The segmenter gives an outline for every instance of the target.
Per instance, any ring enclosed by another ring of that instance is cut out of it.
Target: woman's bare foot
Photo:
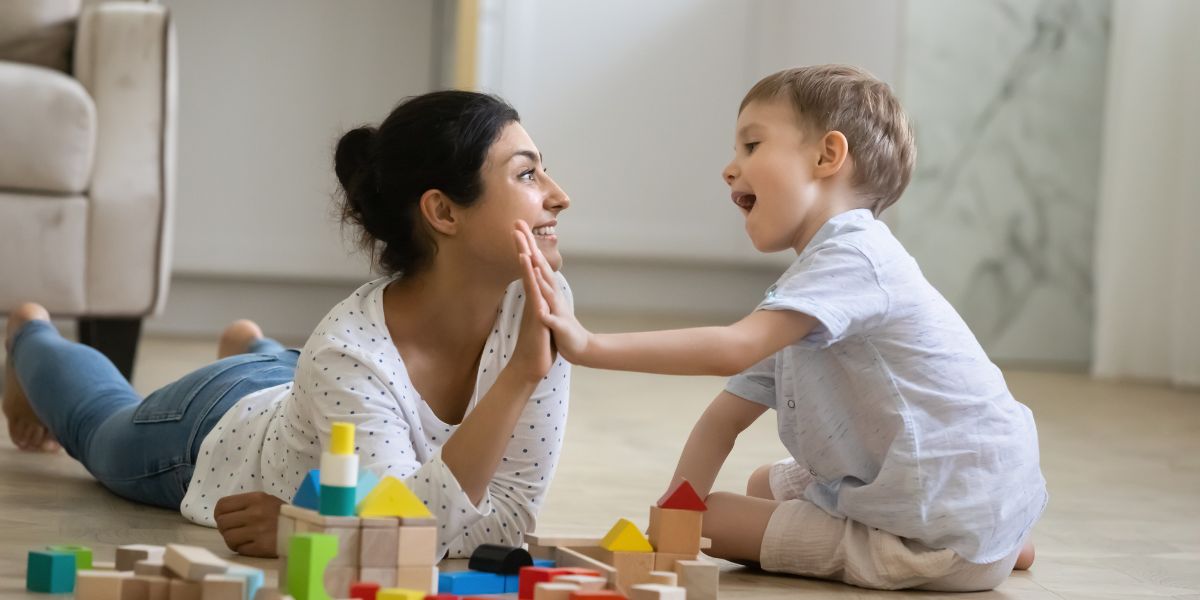
[[[250,344],[265,337],[262,330],[255,322],[243,318],[232,323],[225,328],[221,335],[218,348],[218,359],[248,352]]]
[[[10,313],[7,325],[5,345],[8,352],[5,364],[2,409],[7,421],[10,436],[15,445],[21,450],[32,451],[53,452],[59,450],[59,445],[32,409],[17,378],[12,365],[11,351],[12,339],[20,328],[26,323],[33,320],[49,321],[50,315],[41,305],[26,302]]]
[[[1032,541],[1027,541],[1020,552],[1017,560],[1014,566],[1014,570],[1028,570],[1033,564],[1035,557],[1035,549]]]

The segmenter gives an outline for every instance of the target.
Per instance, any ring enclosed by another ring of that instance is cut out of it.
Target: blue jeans
[[[227,357],[191,373],[142,399],[106,357],[92,348],[62,338],[52,324],[42,321],[29,321],[15,334],[10,352],[15,373],[35,413],[70,456],[81,462],[100,483],[120,496],[138,502],[177,510],[187,489],[203,438],[238,400],[250,393],[292,381],[299,353],[267,338],[254,343],[246,354]]]

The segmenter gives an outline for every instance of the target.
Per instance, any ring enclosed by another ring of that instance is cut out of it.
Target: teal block
[[[304,478],[292,500],[292,504],[299,507],[317,511],[319,507],[319,469],[312,469]]]
[[[93,568],[93,555],[92,551],[89,547],[78,545],[55,545],[47,547],[49,551],[73,553],[76,559],[76,570],[89,570]]]
[[[379,483],[380,478],[371,471],[363,469],[359,472],[355,496],[355,506],[358,506],[369,492]]]
[[[30,551],[28,555],[26,586],[29,591],[48,593],[70,593],[74,591],[77,558],[74,553],[68,552],[46,551]]]
[[[355,516],[355,499],[357,491],[355,487],[328,486],[320,485],[319,511],[320,515],[337,516]]]

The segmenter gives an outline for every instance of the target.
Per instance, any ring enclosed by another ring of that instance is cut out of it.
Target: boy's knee
[[[766,464],[757,468],[750,476],[747,483],[746,494],[749,496],[773,500],[774,498],[770,485],[770,471],[773,464]]]

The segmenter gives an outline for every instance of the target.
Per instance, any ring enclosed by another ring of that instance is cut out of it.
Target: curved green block
[[[338,538],[332,535],[315,533],[294,534],[290,541],[287,565],[287,593],[297,600],[331,600],[324,587],[324,572],[329,563],[337,554]]]

